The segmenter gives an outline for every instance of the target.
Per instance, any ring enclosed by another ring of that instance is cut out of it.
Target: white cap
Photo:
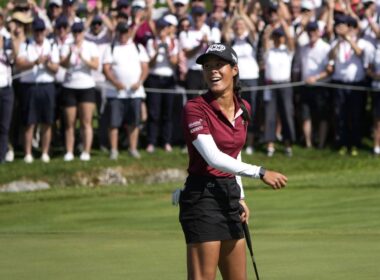
[[[189,2],[189,0],[174,0],[173,3],[173,4],[180,3],[180,4],[187,5]]]
[[[315,9],[315,5],[311,2],[313,1],[307,0],[303,0],[301,3],[301,7],[302,9],[306,9],[311,11]]]
[[[54,4],[58,6],[62,6],[62,0],[49,0],[49,5],[52,4]]]
[[[363,5],[364,4],[369,3],[375,3],[375,1],[373,0],[362,0]]]
[[[177,16],[175,16],[172,14],[168,14],[164,16],[164,20],[170,24],[174,26],[177,26],[178,25],[178,21],[176,17]]]
[[[132,5],[130,6],[135,7],[147,8],[146,7],[146,2],[143,0],[133,0]]]

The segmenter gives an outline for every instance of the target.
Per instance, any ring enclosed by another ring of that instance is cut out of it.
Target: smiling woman
[[[240,97],[238,82],[238,60],[235,52],[230,46],[223,44],[214,44],[209,46],[205,53],[199,56],[195,62],[203,66],[203,75],[209,89],[206,94],[188,101],[184,109],[184,132],[189,154],[188,176],[185,184],[185,188],[180,197],[180,220],[185,237],[187,245],[188,279],[215,279],[217,266],[224,279],[246,279],[246,265],[245,244],[242,223],[249,219],[249,210],[244,200],[244,195],[240,176],[262,179],[266,183],[276,190],[286,186],[287,178],[283,175],[273,171],[267,171],[259,166],[243,163],[241,159],[241,151],[246,139],[250,108],[249,104]],[[245,212],[239,214],[241,207]]]

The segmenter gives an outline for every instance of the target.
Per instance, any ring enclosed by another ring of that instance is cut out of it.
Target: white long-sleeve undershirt
[[[239,176],[254,178],[260,178],[259,172],[260,170],[260,166],[253,165],[245,163],[241,161],[241,156],[239,153],[238,160],[220,151],[215,142],[212,135],[206,134],[201,134],[197,136],[197,139],[192,142],[195,147],[209,166],[224,172],[233,174]],[[244,194],[243,188],[241,182],[241,178],[237,178],[238,182],[241,187],[241,192],[243,198]]]

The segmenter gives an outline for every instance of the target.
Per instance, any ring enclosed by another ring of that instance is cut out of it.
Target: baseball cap
[[[210,56],[216,56],[232,64],[237,64],[238,62],[237,55],[233,48],[228,45],[221,43],[217,43],[210,45],[205,52],[196,59],[196,63],[199,64],[203,65],[205,61],[206,58]]]
[[[50,0],[49,3],[49,7],[51,5],[55,5],[61,7],[62,5],[62,0]]]
[[[342,24],[346,24],[348,23],[347,16],[343,14],[336,14],[334,18],[334,24],[337,25]]]
[[[177,26],[178,24],[178,22],[177,17],[172,14],[168,14],[164,16],[164,20],[168,22],[169,24],[173,26]]]
[[[19,23],[27,24],[32,23],[33,20],[34,19],[25,13],[21,12],[16,12],[12,14],[11,20],[21,22]]]
[[[130,4],[129,0],[118,0],[117,5],[118,8],[127,7],[131,6],[130,5]]]
[[[351,27],[357,28],[358,27],[358,23],[356,19],[350,16],[346,16],[347,25]]]
[[[67,6],[72,5],[77,1],[75,0],[63,0],[63,5]]]
[[[55,24],[55,28],[66,27],[70,24],[69,23],[67,16],[63,15],[61,15],[56,19]]]
[[[137,8],[137,7],[142,9],[146,8],[146,4],[144,0],[133,0],[132,5],[131,4],[132,8]]]
[[[179,3],[180,4],[187,5],[189,2],[189,0],[174,0],[173,3],[174,4]]]
[[[306,31],[312,31],[319,30],[319,27],[317,22],[316,21],[313,21],[309,22],[306,26]]]
[[[116,31],[121,32],[119,33],[124,33],[128,31],[130,26],[129,25],[127,22],[119,22],[116,27]]]
[[[170,23],[165,20],[164,18],[161,18],[155,21],[155,23],[156,27],[161,28],[167,27],[170,26]]]
[[[95,15],[92,20],[91,23],[91,25],[95,24],[99,24],[97,23],[102,24],[103,22],[103,21],[100,15]]]
[[[315,7],[313,3],[309,0],[303,0],[301,3],[301,9],[304,10],[311,11],[315,9]]]
[[[283,28],[281,27],[279,27],[275,29],[272,31],[272,36],[280,37],[285,36],[285,32]]]
[[[194,14],[198,14],[202,15],[206,13],[206,9],[202,6],[194,6],[193,8],[192,6],[191,13]]]
[[[278,5],[272,2],[270,2],[268,7],[268,11],[271,12],[277,12],[278,8]]]
[[[74,22],[71,28],[71,31],[74,33],[78,33],[84,31],[84,23],[81,21],[77,21],[79,22]]]
[[[34,17],[32,24],[32,28],[34,31],[38,31],[45,30],[46,28],[45,23],[41,18],[37,17],[35,19]]]

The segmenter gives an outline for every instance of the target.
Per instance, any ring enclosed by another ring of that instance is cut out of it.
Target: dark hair
[[[241,86],[239,76],[238,74],[233,77],[233,86],[234,94],[235,94],[237,98],[241,108],[243,112],[242,116],[244,120],[249,122],[251,121],[251,117],[249,112],[243,101],[242,97],[241,96]],[[232,64],[231,66],[233,66]]]

